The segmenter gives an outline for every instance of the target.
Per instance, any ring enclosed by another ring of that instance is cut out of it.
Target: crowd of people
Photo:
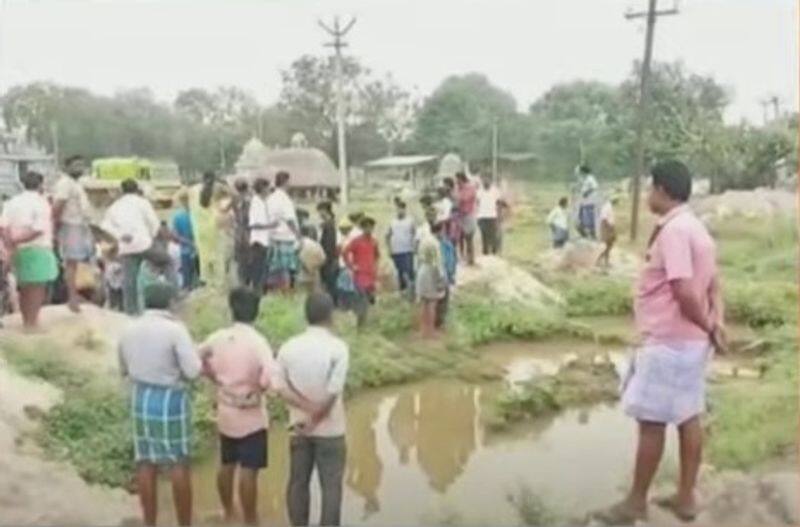
[[[606,268],[610,267],[610,256],[617,239],[615,208],[619,201],[619,195],[613,194],[604,198],[601,202],[598,214],[598,193],[599,185],[589,165],[583,164],[577,168],[578,179],[574,187],[574,197],[577,201],[576,230],[581,239],[588,240],[600,240],[604,247],[597,259],[596,264]],[[553,248],[562,249],[570,239],[570,224],[569,197],[562,197],[546,217],[546,223],[549,229]]]
[[[310,225],[309,214],[296,208],[286,189],[291,175],[279,171],[271,188],[268,180],[236,181],[232,189],[209,171],[200,183],[178,196],[178,205],[169,222],[161,221],[134,179],[121,182],[121,196],[108,208],[98,228],[91,227],[89,201],[79,179],[86,169],[83,157],[68,158],[65,171],[47,196],[42,175],[30,171],[20,179],[25,190],[5,203],[0,224],[2,286],[19,290],[19,307],[25,329],[36,328],[40,306],[47,301],[49,285],[63,273],[68,308],[80,312],[82,264],[98,258],[95,238],[107,238],[101,257],[110,304],[136,317],[120,338],[118,349],[121,374],[131,382],[131,417],[137,484],[145,525],[156,525],[156,478],[160,467],[169,466],[179,525],[192,524],[190,465],[191,435],[191,381],[204,375],[216,388],[220,457],[218,492],[227,520],[235,517],[234,482],[238,480],[238,498],[244,523],[257,525],[257,473],[267,466],[269,421],[264,396],[279,397],[289,405],[290,467],[286,498],[291,525],[309,524],[309,482],[316,467],[322,492],[321,525],[340,525],[343,477],[346,457],[346,420],[342,398],[349,367],[349,346],[330,331],[335,308],[352,310],[362,328],[377,294],[381,245],[374,235],[377,220],[362,213],[350,213],[337,224],[332,202],[318,203],[319,229]],[[663,451],[665,427],[676,425],[680,436],[681,475],[677,494],[659,503],[687,521],[697,514],[694,491],[702,450],[701,416],[705,403],[704,371],[713,349],[725,350],[723,312],[713,239],[688,206],[692,178],[685,164],[670,160],[654,167],[647,204],[659,219],[649,240],[635,300],[636,325],[643,341],[623,379],[622,407],[640,426],[633,484],[626,498],[596,516],[612,526],[646,519],[648,492]],[[458,262],[475,264],[475,234],[479,231],[484,255],[501,251],[503,223],[511,210],[490,177],[477,182],[460,172],[420,200],[425,218],[417,224],[404,201],[394,199],[395,215],[386,229],[385,244],[396,271],[398,289],[418,303],[421,333],[428,338],[444,326]],[[202,284],[227,292],[232,324],[197,344],[171,309],[181,293]],[[285,342],[275,355],[265,337],[253,328],[264,293],[285,294],[305,283],[308,291],[305,306],[307,329]],[[563,197],[547,217],[555,247],[563,247],[569,237],[568,199]],[[599,214],[599,233],[607,247],[598,261],[606,265],[615,236],[614,197],[604,201]],[[587,239],[597,236],[595,203],[580,201],[577,231]],[[597,183],[587,166],[581,168],[580,196],[587,198],[597,191]]]

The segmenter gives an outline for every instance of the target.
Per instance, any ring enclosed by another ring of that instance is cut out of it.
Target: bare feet
[[[694,498],[687,502],[682,502],[677,495],[666,496],[655,500],[655,504],[670,511],[680,520],[684,522],[691,522],[697,517],[697,508]]]
[[[634,506],[628,500],[624,500],[592,515],[593,518],[609,526],[620,526],[635,525],[637,521],[645,521],[647,518],[647,511],[646,507],[642,508]]]

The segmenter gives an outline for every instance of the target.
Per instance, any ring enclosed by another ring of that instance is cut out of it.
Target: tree
[[[501,130],[501,137],[509,137],[508,150],[515,150],[522,141],[510,134],[503,134],[504,126],[512,127],[520,125],[514,97],[509,93],[491,84],[486,76],[475,72],[460,76],[452,76],[444,80],[434,92],[424,101],[418,115],[414,141],[418,150],[438,154],[454,151],[461,153],[462,157],[471,160],[487,159],[491,153],[492,126],[496,120]]]
[[[409,137],[415,109],[411,96],[389,76],[377,80],[371,71],[352,57],[343,57],[343,86],[348,132],[348,159],[355,163],[385,154],[392,150]],[[303,132],[311,144],[326,150],[334,160],[338,155],[336,145],[336,101],[335,64],[333,57],[319,57],[304,55],[292,63],[290,67],[281,74],[283,83],[279,105],[297,131]]]

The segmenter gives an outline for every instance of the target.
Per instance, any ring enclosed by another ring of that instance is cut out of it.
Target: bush
[[[790,283],[780,282],[756,282],[744,280],[726,282],[723,293],[725,303],[726,317],[728,321],[740,323],[756,328],[771,326],[778,326],[793,322],[796,316],[796,308],[798,299],[796,286]]]
[[[607,277],[593,277],[589,279],[579,280],[574,279],[565,284],[562,290],[566,303],[567,316],[575,316],[627,315],[631,313],[633,308],[633,291],[630,283],[618,279]]]

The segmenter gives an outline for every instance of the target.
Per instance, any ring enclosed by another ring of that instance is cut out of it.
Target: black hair
[[[214,184],[216,180],[216,175],[214,171],[210,170],[203,173],[203,184],[200,195],[200,204],[203,208],[207,208],[211,205],[211,200],[213,196]]]
[[[431,197],[432,196],[425,194],[427,195],[423,195],[420,199],[420,203],[424,206],[427,207],[431,205],[433,201]]]
[[[376,221],[372,218],[367,216],[363,216],[360,220],[359,223],[359,228],[360,226],[363,230],[364,229],[368,227],[373,227],[376,225]]]
[[[443,180],[443,186],[448,190],[453,188],[455,184],[454,180],[450,177],[445,177]]]
[[[290,178],[290,174],[285,171],[279,171],[275,177],[275,187],[283,187]]]
[[[313,292],[307,298],[305,304],[305,314],[308,324],[313,325],[319,325],[324,324],[330,321],[333,315],[334,305],[332,298],[326,292]]]
[[[322,201],[317,204],[317,211],[321,213],[325,212],[333,216],[333,210],[331,202],[327,201]]]
[[[401,199],[399,199],[399,198],[395,200],[395,206],[399,209],[404,210],[407,208],[407,204]]]
[[[563,197],[559,199],[558,204],[562,207],[566,207],[568,204],[568,199],[567,197]]]
[[[364,216],[364,212],[354,212],[348,215],[348,219],[354,224],[358,224]]]
[[[228,298],[228,303],[234,322],[251,323],[259,316],[260,296],[254,291],[248,288],[238,287],[230,291]]]
[[[444,226],[444,222],[432,222],[430,226],[431,228],[431,232],[434,234],[438,234],[442,232]]]
[[[145,308],[150,309],[157,309],[161,310],[168,309],[177,294],[177,289],[171,284],[163,282],[154,282],[145,287],[144,294],[144,300]]]
[[[653,186],[661,189],[673,200],[684,203],[688,201],[692,190],[692,179],[691,174],[687,166],[682,162],[675,160],[667,160],[659,163],[653,167],[651,171]]]
[[[39,173],[34,171],[28,171],[20,177],[20,181],[24,189],[31,191],[38,190],[41,186],[44,180],[43,176]]]
[[[249,184],[247,180],[242,178],[235,180],[234,186],[235,190],[240,193],[246,192],[249,188]]]
[[[68,166],[74,162],[74,161],[81,160],[85,161],[85,157],[79,154],[75,155],[72,155],[66,158],[64,162],[66,167],[67,166]]]
[[[268,180],[263,178],[259,178],[254,181],[253,186],[253,191],[258,194],[265,190],[269,188],[270,184]]]
[[[121,189],[123,194],[134,194],[139,192],[139,188],[138,184],[135,179],[130,178],[126,178],[128,179],[123,180],[121,184]]]
[[[587,164],[581,164],[579,168],[579,171],[583,174],[589,174],[592,172],[591,167]]]
[[[457,180],[462,182],[466,182],[467,180],[466,174],[462,171],[455,173],[455,176]]]
[[[299,206],[296,210],[296,215],[299,219],[301,218],[306,219],[310,217],[310,213],[304,208],[300,208]]]

